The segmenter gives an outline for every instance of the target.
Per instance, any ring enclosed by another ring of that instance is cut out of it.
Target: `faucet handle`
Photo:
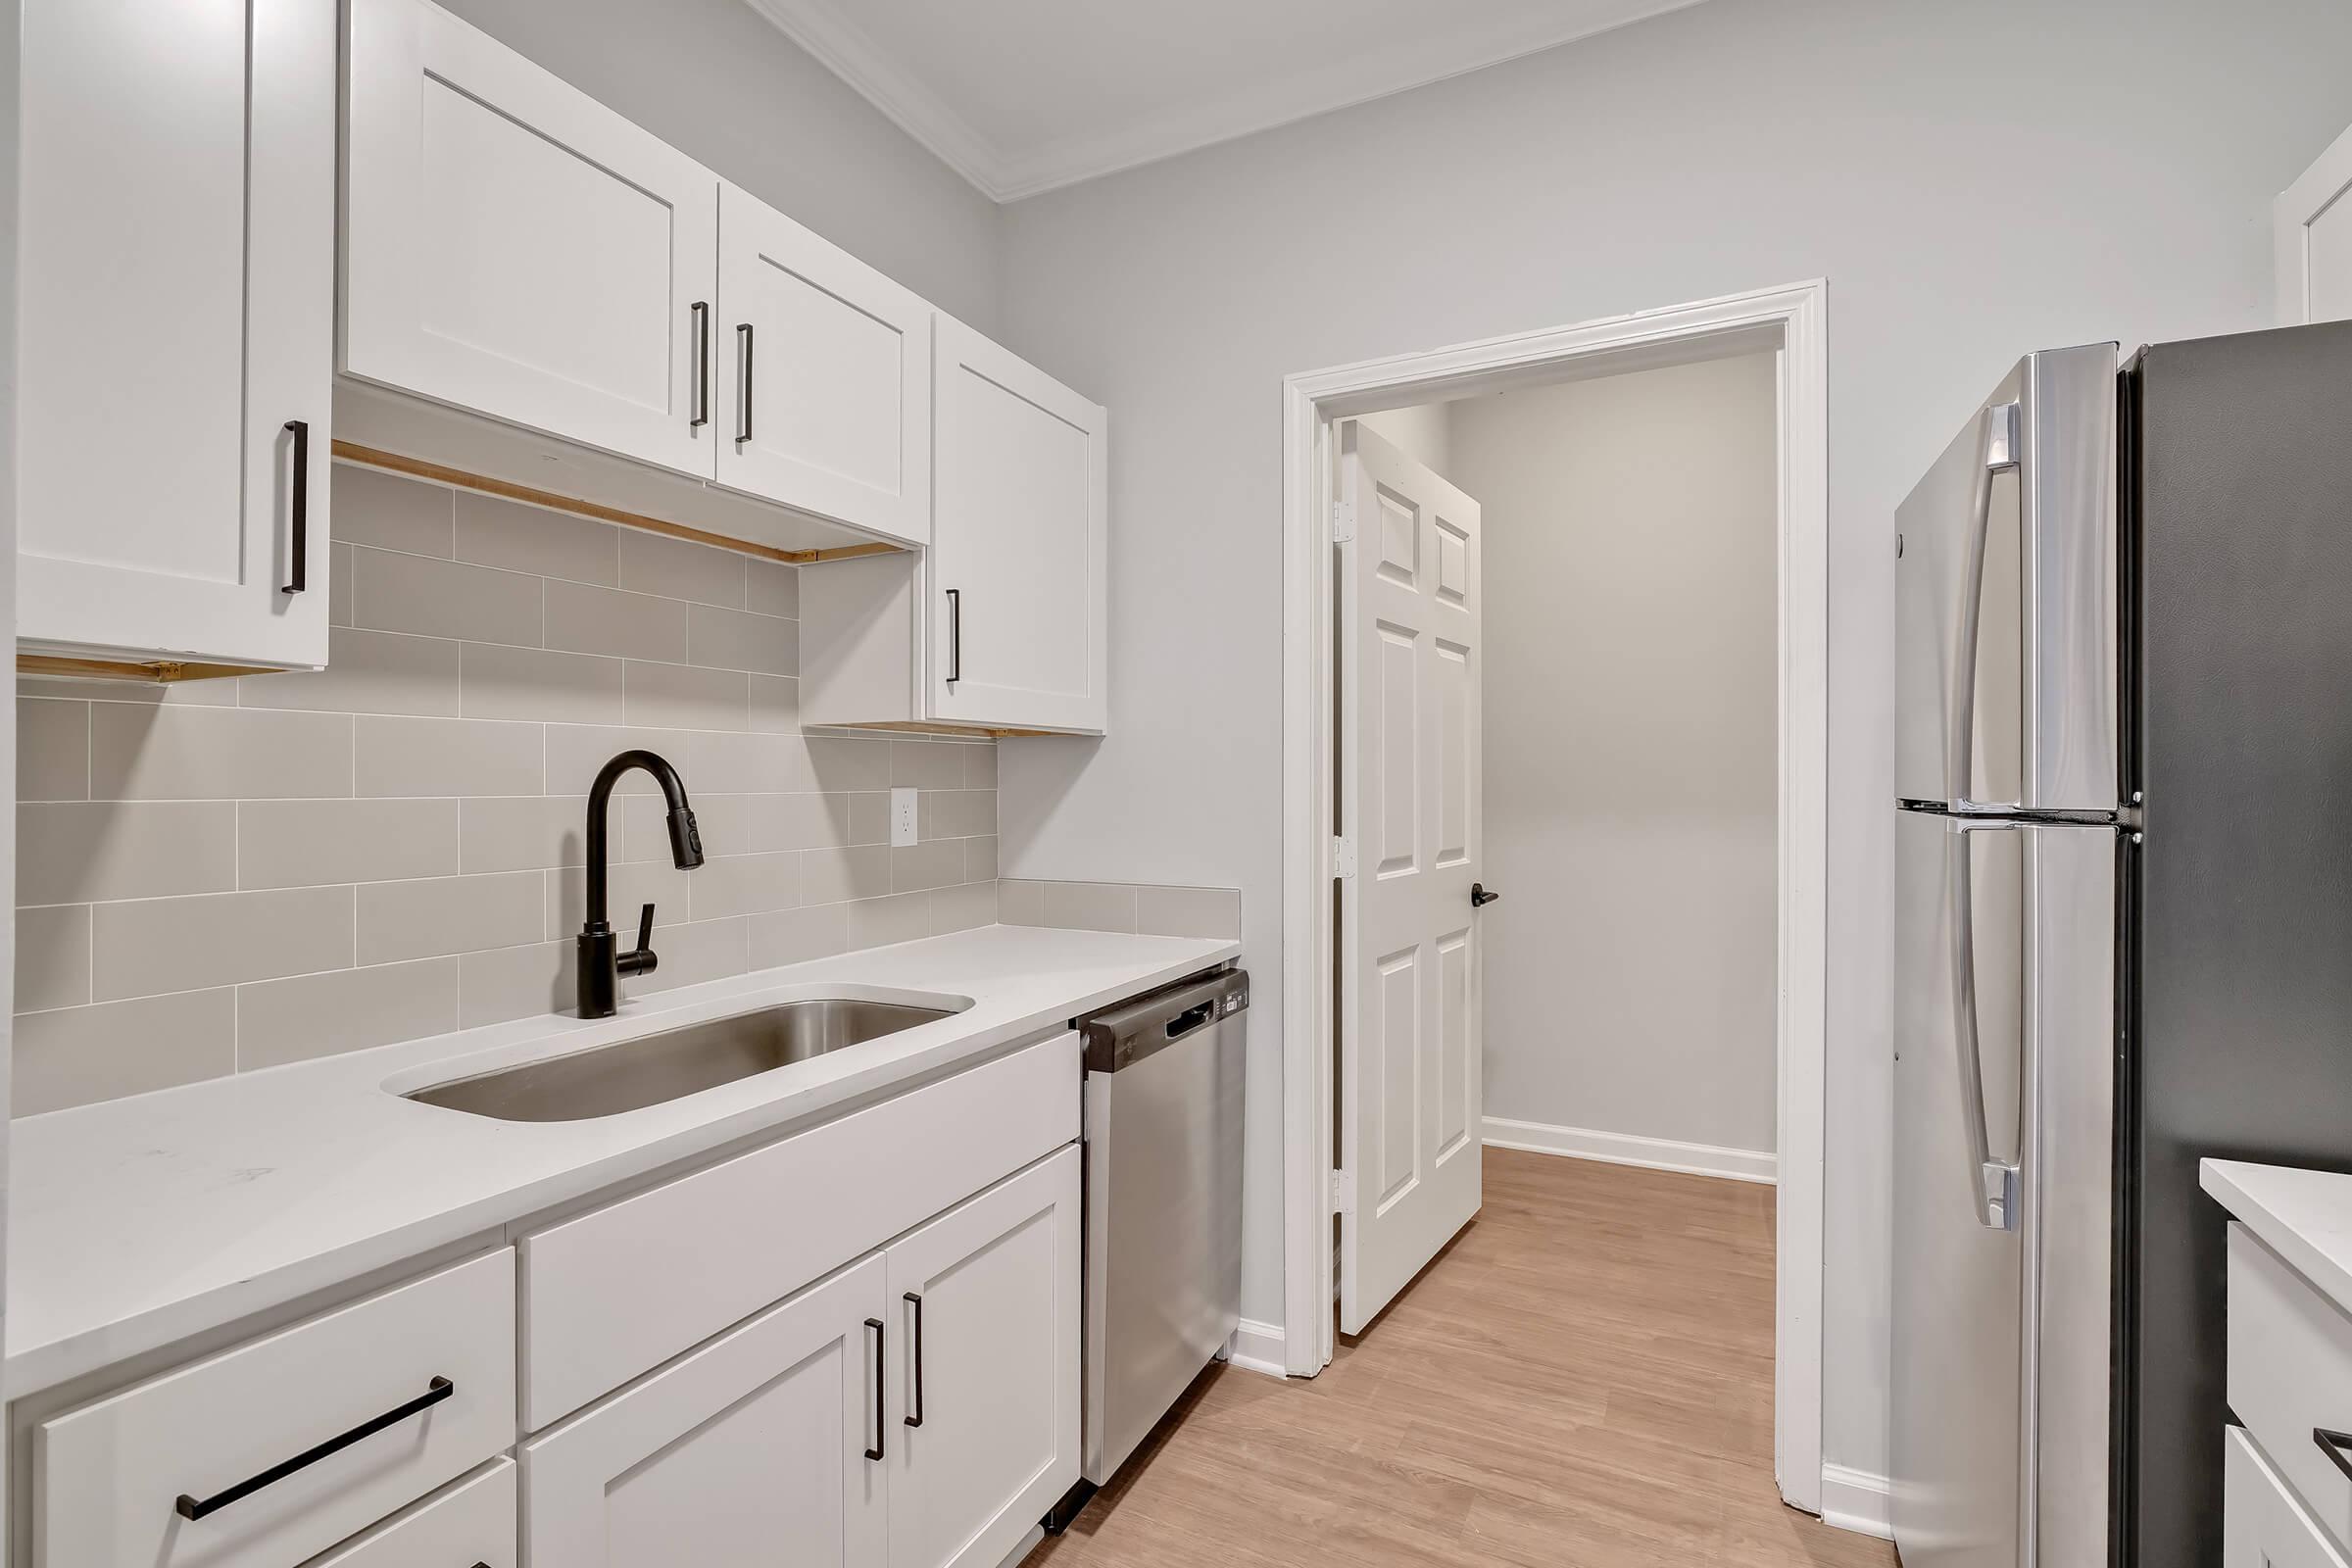
[[[618,974],[631,975],[652,972],[658,967],[658,955],[653,951],[651,943],[656,905],[649,902],[642,906],[636,946],[633,951],[617,955],[614,960],[614,968]]]

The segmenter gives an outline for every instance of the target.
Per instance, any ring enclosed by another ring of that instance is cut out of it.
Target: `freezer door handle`
[[[1965,580],[1955,627],[1956,643],[1951,670],[1952,691],[1947,710],[1951,728],[1946,749],[1946,783],[1944,799],[1961,810],[1969,809],[1973,775],[1978,662],[1980,651],[1984,571],[1990,532],[1994,473],[2021,465],[2021,405],[2011,402],[1984,407],[1980,416],[1979,461],[1974,473],[1969,542],[1965,559]]]
[[[1950,959],[1959,1094],[1978,1218],[1988,1230],[2016,1230],[2019,1161],[1996,1158],[1990,1149],[1980,1042],[1976,971],[1971,837],[1972,833],[2016,831],[2015,823],[1954,819],[1945,839],[1952,898]]]

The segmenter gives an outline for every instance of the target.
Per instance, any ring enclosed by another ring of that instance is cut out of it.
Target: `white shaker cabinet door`
[[[886,1463],[901,1429],[884,1406],[883,1358],[887,1353],[883,1260],[877,1255],[754,1318],[528,1444],[523,1457],[523,1538],[526,1568],[667,1568],[688,1562],[699,1568],[879,1568],[887,1556]]]
[[[250,664],[316,665],[326,662],[327,483],[332,368],[336,13],[320,0],[26,0],[22,21],[22,293],[19,419],[20,639],[36,646]]]
[[[926,718],[971,726],[1102,732],[1106,719],[1106,413],[985,337],[944,314],[936,321],[935,539],[927,567]]]
[[[913,1232],[885,1251],[895,1352],[891,1360],[890,1568],[995,1568],[1080,1476],[1080,1152],[1073,1145]]]
[[[2278,303],[2280,325],[2352,318],[2352,130],[2348,130],[2277,201],[2275,216],[2278,274]]]
[[[916,545],[931,538],[932,308],[918,296],[731,184],[720,189],[717,345],[713,394],[718,428],[716,480],[733,489]]]
[[[714,325],[717,180],[709,171],[556,76],[424,0],[350,0],[341,368],[348,373],[588,446],[709,479],[714,462],[708,380]]]

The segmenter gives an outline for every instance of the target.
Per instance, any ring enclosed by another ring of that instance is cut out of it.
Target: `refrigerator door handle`
[[[2015,822],[1976,822],[1954,819],[1946,839],[1952,893],[1950,961],[1959,1088],[1974,1201],[1979,1220],[1986,1229],[2016,1230],[2019,1161],[1996,1158],[1990,1149],[1980,1044],[1976,975],[1971,833],[2016,831]]]
[[[1971,809],[1977,673],[1981,635],[1984,577],[1990,531],[1993,474],[2005,468],[2021,466],[2021,406],[2016,401],[1984,407],[1980,416],[1979,463],[1975,470],[1965,581],[1955,625],[1956,643],[1951,673],[1952,691],[1948,709],[1950,732],[1946,753],[1946,799],[1958,810]]]

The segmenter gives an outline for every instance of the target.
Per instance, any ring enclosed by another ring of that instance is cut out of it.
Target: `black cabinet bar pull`
[[[738,443],[747,443],[753,439],[753,388],[754,327],[752,323],[745,322],[738,325],[738,430],[735,438]]]
[[[885,1456],[885,1365],[886,1326],[879,1318],[867,1318],[863,1326],[874,1334],[874,1378],[873,1391],[874,1444],[863,1451],[868,1461],[882,1461]]]
[[[307,587],[307,502],[309,478],[309,422],[293,418],[282,427],[292,435],[292,479],[290,513],[289,577],[280,590],[287,594],[303,593]]]
[[[2333,1464],[2348,1477],[2352,1477],[2352,1458],[2347,1458],[2347,1449],[2352,1449],[2352,1434],[2316,1427],[2313,1434],[2315,1443]]]
[[[910,1364],[912,1395],[912,1413],[904,1418],[904,1424],[910,1428],[920,1428],[923,1424],[924,1397],[923,1393],[923,1301],[920,1294],[909,1292],[904,1294],[904,1300],[912,1306],[912,1323]]]
[[[454,1384],[448,1378],[436,1376],[431,1379],[426,1393],[203,1500],[182,1493],[175,1500],[176,1513],[189,1520],[199,1520],[375,1434],[418,1414],[455,1395]]]
[[[945,677],[946,684],[955,684],[960,680],[960,591],[951,588],[945,590],[950,612],[950,651],[948,671]]]
[[[710,304],[698,300],[690,306],[694,326],[691,377],[691,409],[690,427],[700,427],[708,422],[710,383]]]

